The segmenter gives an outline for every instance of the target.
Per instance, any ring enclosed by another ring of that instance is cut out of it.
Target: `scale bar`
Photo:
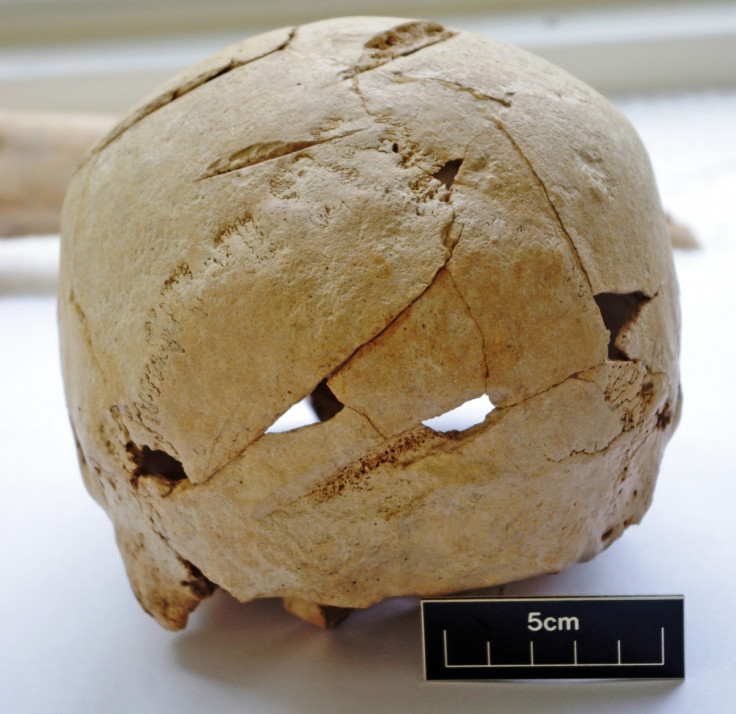
[[[685,674],[684,629],[684,598],[680,596],[645,596],[615,597],[594,597],[532,598],[463,598],[422,600],[422,641],[426,679],[446,681],[516,679],[522,680],[541,679],[683,679]]]
[[[630,667],[660,667],[665,665],[665,629],[663,626],[660,631],[660,641],[661,653],[660,660],[656,662],[622,662],[621,647],[621,641],[617,639],[617,662],[601,662],[595,663],[578,661],[577,640],[573,640],[573,661],[566,663],[543,663],[535,662],[534,655],[534,642],[530,640],[530,663],[508,664],[495,664],[491,662],[491,641],[486,641],[486,656],[487,662],[482,664],[450,664],[448,648],[447,630],[443,630],[444,667],[448,669],[490,669],[544,667],[617,667],[621,666]]]

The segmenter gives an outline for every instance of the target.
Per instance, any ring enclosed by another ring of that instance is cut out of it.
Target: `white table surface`
[[[418,599],[394,599],[353,615],[339,627],[325,633],[286,614],[277,600],[240,604],[221,591],[201,605],[181,634],[163,631],[139,608],[128,586],[107,517],[84,491],[65,411],[58,363],[54,297],[47,287],[53,280],[54,239],[25,242],[31,257],[19,258],[10,242],[0,252],[0,506],[0,713],[195,712],[471,712],[734,712],[732,680],[736,659],[736,608],[730,602],[734,587],[736,429],[733,411],[736,400],[734,318],[736,310],[736,92],[619,100],[649,147],[666,208],[696,231],[704,249],[676,255],[684,318],[682,372],[685,401],[682,421],[666,452],[652,508],[640,526],[630,528],[608,551],[563,573],[510,584],[505,595],[684,594],[686,615],[686,679],[680,682],[432,683],[423,682]]]

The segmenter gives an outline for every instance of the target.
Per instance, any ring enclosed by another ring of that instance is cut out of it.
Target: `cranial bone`
[[[111,517],[133,589],[144,608],[166,627],[183,628],[189,612],[218,585],[239,599],[282,596],[293,611],[319,622],[331,608],[362,608],[389,596],[459,591],[554,571],[596,554],[642,517],[650,501],[662,451],[676,424],[679,404],[677,287],[665,222],[645,150],[625,118],[590,88],[538,58],[499,42],[427,22],[374,17],[331,20],[268,33],[233,45],[173,79],[140,104],[87,155],[71,185],[64,208],[59,312],[65,389],[86,486]],[[432,429],[432,418],[486,395],[480,423],[457,430]],[[269,430],[279,417],[312,393],[321,421],[285,432]]]

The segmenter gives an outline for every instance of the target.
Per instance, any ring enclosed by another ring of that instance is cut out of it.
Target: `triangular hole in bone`
[[[463,158],[448,161],[436,172],[433,174],[433,178],[437,179],[444,184],[448,190],[452,187],[453,183],[463,161]]]
[[[605,326],[609,333],[608,358],[612,360],[627,360],[628,356],[617,347],[616,342],[620,332],[637,318],[641,309],[650,299],[640,291],[624,294],[612,293],[598,293],[594,298],[598,306]]]
[[[333,393],[329,387],[326,379],[321,381],[309,396],[309,400],[320,421],[327,421],[337,414],[344,406]]]
[[[423,425],[437,432],[464,431],[477,424],[481,423],[494,408],[487,394],[482,396],[467,401],[459,406],[440,415],[423,421]]]
[[[276,433],[290,431],[316,423],[327,421],[343,408],[343,404],[336,398],[327,385],[324,379],[314,390],[311,394],[292,406],[283,414],[267,429],[265,433]]]

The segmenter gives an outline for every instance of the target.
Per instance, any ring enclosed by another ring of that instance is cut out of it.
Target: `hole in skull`
[[[126,447],[136,465],[135,476],[157,476],[172,482],[183,481],[187,476],[181,463],[165,451],[153,449],[145,445],[141,448],[131,442]]]
[[[344,405],[338,400],[326,384],[324,379],[309,396],[292,406],[267,429],[265,433],[275,433],[289,431],[320,422],[324,422],[330,419],[342,409]]]
[[[319,422],[319,418],[309,402],[309,398],[307,397],[292,406],[273,423],[266,431],[266,433],[276,433],[288,431]]]
[[[469,400],[457,407],[442,414],[423,421],[423,425],[437,432],[463,431],[484,421],[488,414],[495,408],[486,394],[480,397]]]
[[[321,421],[326,421],[330,419],[343,409],[343,405],[332,392],[328,386],[326,380],[322,380],[311,394],[309,399],[312,406]]]
[[[625,294],[611,293],[600,293],[594,296],[602,317],[605,327],[609,330],[608,358],[612,360],[628,360],[628,356],[615,345],[616,341],[621,330],[636,319],[643,305],[651,299],[639,291]]]
[[[438,171],[433,174],[433,178],[437,179],[445,185],[448,190],[451,188],[457,174],[464,159],[459,159],[454,159],[446,162]]]

